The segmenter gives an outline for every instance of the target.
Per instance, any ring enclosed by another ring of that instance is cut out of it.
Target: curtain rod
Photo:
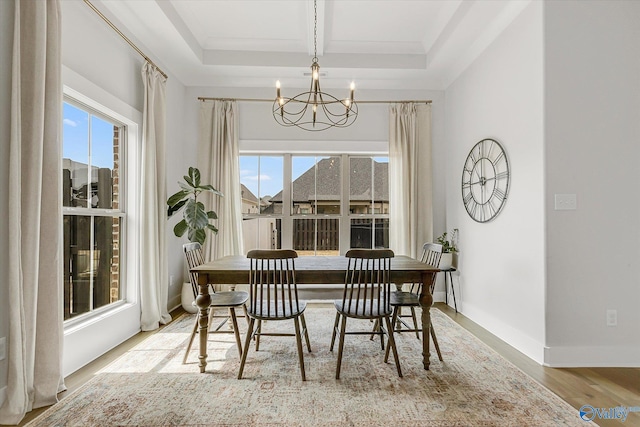
[[[86,4],[98,15],[119,35],[150,64],[157,69],[160,74],[166,79],[169,77],[148,57],[124,34],[102,13],[88,0],[84,0],[85,4]]]
[[[361,100],[363,101],[356,100],[355,102],[358,104],[379,104],[402,103],[420,103],[431,104],[433,100],[391,100],[387,101],[377,100]],[[198,97],[197,99],[201,101],[211,100],[230,101],[253,102],[274,102],[274,99],[248,98],[226,98],[204,97]]]

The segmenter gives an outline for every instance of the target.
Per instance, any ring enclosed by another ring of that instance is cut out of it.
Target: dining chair
[[[211,300],[209,308],[209,333],[234,333],[240,358],[242,358],[243,352],[235,309],[239,307],[243,307],[245,317],[249,320],[247,316],[246,303],[249,297],[249,293],[242,291],[234,291],[216,292],[212,286],[208,286]],[[182,245],[189,270],[204,263],[204,259],[200,243],[195,242]],[[199,320],[199,315],[196,315],[196,319],[183,360],[183,364],[185,364],[195,337],[198,332]],[[194,296],[194,306],[198,295],[198,274],[190,271],[189,275]],[[211,323],[214,318],[221,318],[223,319],[215,328],[211,328]],[[224,329],[220,329],[226,324],[229,319],[232,321],[232,330]],[[227,313],[223,315],[217,314],[215,310],[226,309]]]
[[[384,249],[355,249],[347,252],[348,265],[345,277],[345,285],[342,298],[334,301],[336,313],[331,342],[330,351],[333,351],[336,336],[339,337],[336,379],[340,379],[341,366],[343,354],[345,335],[358,335],[371,334],[371,332],[359,330],[346,330],[347,318],[375,320],[379,325],[372,333],[380,335],[382,349],[384,349],[384,336],[388,336],[388,347],[392,349],[398,376],[402,378],[402,373],[395,343],[391,321],[392,309],[390,302],[391,292],[390,274],[391,260],[394,256],[393,250]],[[388,361],[388,352],[385,353],[384,363]]]
[[[256,351],[259,351],[260,336],[295,336],[302,380],[306,381],[302,340],[303,335],[308,351],[312,352],[304,314],[307,302],[299,299],[295,275],[295,260],[298,256],[295,250],[270,250],[252,250],[248,252],[247,257],[250,261],[249,290],[249,305],[248,309],[249,325],[238,375],[241,380],[251,341],[255,336],[256,341]],[[293,319],[295,333],[276,333],[263,330],[263,321],[278,321]]]
[[[391,293],[391,306],[393,307],[392,322],[395,332],[415,332],[418,339],[420,339],[420,333],[422,330],[418,325],[415,308],[420,306],[420,296],[422,289],[422,283],[410,283],[407,290],[400,289]],[[420,261],[433,266],[438,267],[442,253],[442,245],[434,243],[425,243],[423,246]],[[443,360],[433,325],[431,323],[430,328],[430,334],[440,361]],[[412,313],[405,315],[402,314],[402,307],[408,307]],[[412,318],[413,327],[406,323],[403,318]],[[430,292],[433,294],[435,284],[435,280],[431,283]]]

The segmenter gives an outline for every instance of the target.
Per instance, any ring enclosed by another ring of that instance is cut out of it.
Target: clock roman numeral
[[[497,187],[495,187],[493,192],[493,196],[497,199],[501,201],[505,199],[506,197],[506,193],[501,189]]]

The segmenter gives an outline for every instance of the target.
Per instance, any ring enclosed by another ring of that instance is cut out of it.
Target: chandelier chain
[[[314,0],[314,55],[313,62],[317,62],[318,61],[317,54],[317,2],[318,1]]]

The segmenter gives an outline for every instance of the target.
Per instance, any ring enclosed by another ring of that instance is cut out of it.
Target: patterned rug
[[[197,338],[186,365],[181,363],[195,315],[185,314],[148,338],[97,374],[86,384],[48,409],[27,426],[197,426],[201,427],[242,426],[499,426],[584,426],[577,410],[540,385],[436,309],[432,310],[433,321],[445,362],[440,362],[433,350],[430,371],[422,368],[421,343],[412,333],[396,334],[404,378],[399,378],[392,362],[385,364],[378,340],[370,341],[368,336],[352,335],[346,337],[341,379],[335,380],[337,345],[333,353],[328,351],[335,312],[333,308],[320,308],[309,305],[306,314],[313,353],[305,352],[307,382],[301,381],[294,337],[262,337],[259,353],[251,347],[242,380],[237,380],[239,358],[232,334],[209,335],[207,372],[200,375],[197,360]],[[267,322],[262,328],[287,332],[293,329],[292,321]],[[372,323],[350,319],[346,327],[369,330]]]

